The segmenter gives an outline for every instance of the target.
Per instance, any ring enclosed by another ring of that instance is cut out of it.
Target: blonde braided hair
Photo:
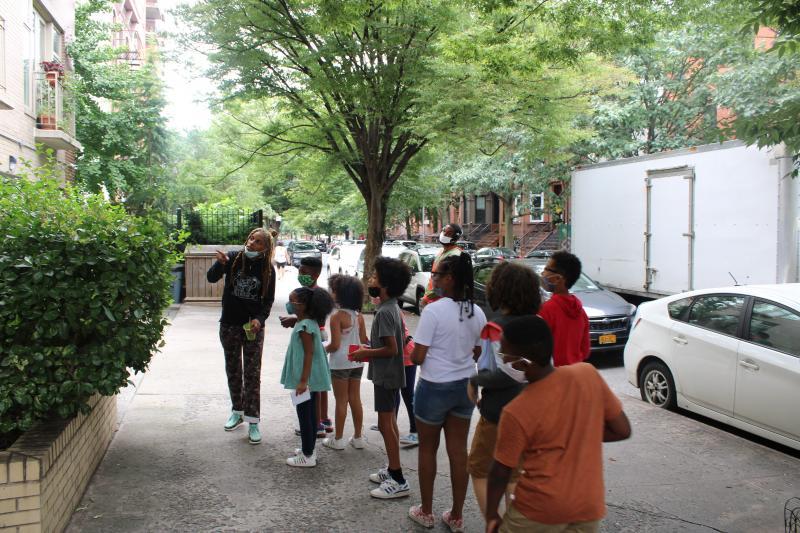
[[[262,269],[262,277],[261,298],[266,296],[269,283],[271,279],[271,268],[274,252],[274,243],[271,234],[263,228],[256,228],[250,232],[244,244],[245,248],[252,235],[261,234],[265,241],[266,245],[264,252],[264,263]],[[247,258],[244,252],[244,248],[238,253],[231,267],[231,271],[227,282],[231,285],[236,272],[240,269],[245,271]]]

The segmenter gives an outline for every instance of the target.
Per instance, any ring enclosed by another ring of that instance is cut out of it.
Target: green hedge
[[[0,332],[0,434],[27,430],[35,421],[57,416],[64,418],[89,410],[86,402],[93,394],[113,395],[128,382],[128,367],[143,372],[159,345],[166,322],[162,312],[169,303],[170,267],[174,260],[163,226],[156,221],[134,217],[98,196],[88,196],[48,178],[35,181],[0,177]]]

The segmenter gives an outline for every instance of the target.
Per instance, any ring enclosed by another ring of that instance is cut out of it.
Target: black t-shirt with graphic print
[[[228,261],[224,266],[216,260],[207,273],[207,278],[210,283],[215,283],[225,276],[225,285],[223,293],[221,323],[233,325],[243,325],[254,318],[258,319],[263,325],[269,314],[274,300],[275,286],[275,268],[270,265],[270,275],[265,297],[261,297],[262,290],[264,258],[253,260],[244,258],[244,268],[239,268],[233,279],[229,279],[231,275],[231,268],[240,251],[232,251],[227,253]]]

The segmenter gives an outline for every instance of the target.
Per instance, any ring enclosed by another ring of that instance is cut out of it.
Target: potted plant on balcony
[[[56,82],[64,73],[64,66],[58,61],[42,61],[40,65],[42,69],[45,73],[46,78],[51,87],[55,87]]]
[[[38,129],[51,130],[57,129],[57,115],[54,95],[41,95],[38,99],[36,109],[37,121],[36,125]],[[40,90],[43,94],[46,90],[53,91],[48,85],[43,83],[44,87]]]

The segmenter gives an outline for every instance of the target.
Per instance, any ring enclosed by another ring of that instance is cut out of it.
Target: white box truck
[[[737,140],[579,167],[573,172],[571,192],[572,251],[582,260],[584,272],[611,290],[646,297],[658,297],[690,290],[742,284],[798,282],[798,265],[800,202],[799,178],[791,177],[792,162],[783,145],[762,150]]]

